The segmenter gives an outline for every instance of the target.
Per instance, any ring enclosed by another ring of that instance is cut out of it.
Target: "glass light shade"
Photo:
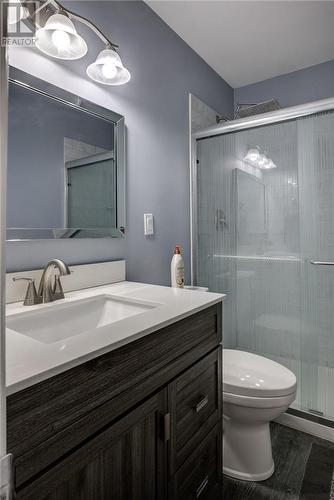
[[[8,5],[8,24],[12,25],[16,24],[22,20],[26,19],[29,15],[29,12],[27,8],[22,6],[20,0],[10,0],[9,4]]]
[[[57,13],[49,17],[44,27],[36,31],[36,47],[44,53],[48,55],[59,59],[72,60],[78,59],[84,56],[87,52],[87,45],[84,39],[77,33],[73,23],[65,14]]]
[[[246,155],[243,159],[243,161],[253,166],[254,167],[261,169],[272,169],[277,167],[277,166],[266,154],[262,153],[260,153],[260,150],[258,146],[257,147],[251,148],[248,151]]]
[[[123,65],[120,56],[112,49],[107,48],[101,51],[98,55],[96,61],[88,66],[87,71],[87,75],[96,82],[108,85],[121,85],[127,83],[131,77],[130,73]]]

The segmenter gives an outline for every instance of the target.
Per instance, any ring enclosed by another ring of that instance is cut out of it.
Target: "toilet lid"
[[[223,391],[235,394],[248,396],[267,397],[284,396],[295,392],[297,383],[295,375],[287,368],[267,358],[243,351],[223,349]]]

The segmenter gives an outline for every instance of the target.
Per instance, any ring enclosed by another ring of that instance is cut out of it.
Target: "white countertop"
[[[23,306],[22,302],[9,304],[5,307],[7,316],[43,308],[57,307],[58,304],[103,294],[111,294],[116,296],[158,303],[158,306],[136,315],[99,328],[93,335],[89,332],[78,335],[53,343],[43,343],[30,337],[8,329],[6,331],[6,378],[7,394],[11,394],[48,378],[135,340],[221,301],[226,295],[212,293],[187,290],[124,281],[122,282],[67,293],[65,299],[52,303],[33,306]]]

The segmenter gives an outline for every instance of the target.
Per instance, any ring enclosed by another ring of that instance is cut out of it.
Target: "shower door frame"
[[[208,138],[249,129],[251,129],[276,123],[280,123],[302,117],[304,117],[323,112],[334,110],[334,97],[314,101],[299,105],[288,107],[274,111],[240,119],[209,127],[191,134],[190,153],[190,228],[191,242],[190,246],[191,268],[191,285],[197,285],[197,277],[196,266],[198,251],[198,242],[197,238],[198,232],[197,203],[197,141]]]

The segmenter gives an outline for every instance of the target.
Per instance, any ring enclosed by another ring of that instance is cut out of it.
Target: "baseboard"
[[[304,418],[299,417],[288,413],[284,413],[274,421],[278,423],[292,428],[297,430],[329,441],[334,443],[334,428],[329,427],[309,420]]]

